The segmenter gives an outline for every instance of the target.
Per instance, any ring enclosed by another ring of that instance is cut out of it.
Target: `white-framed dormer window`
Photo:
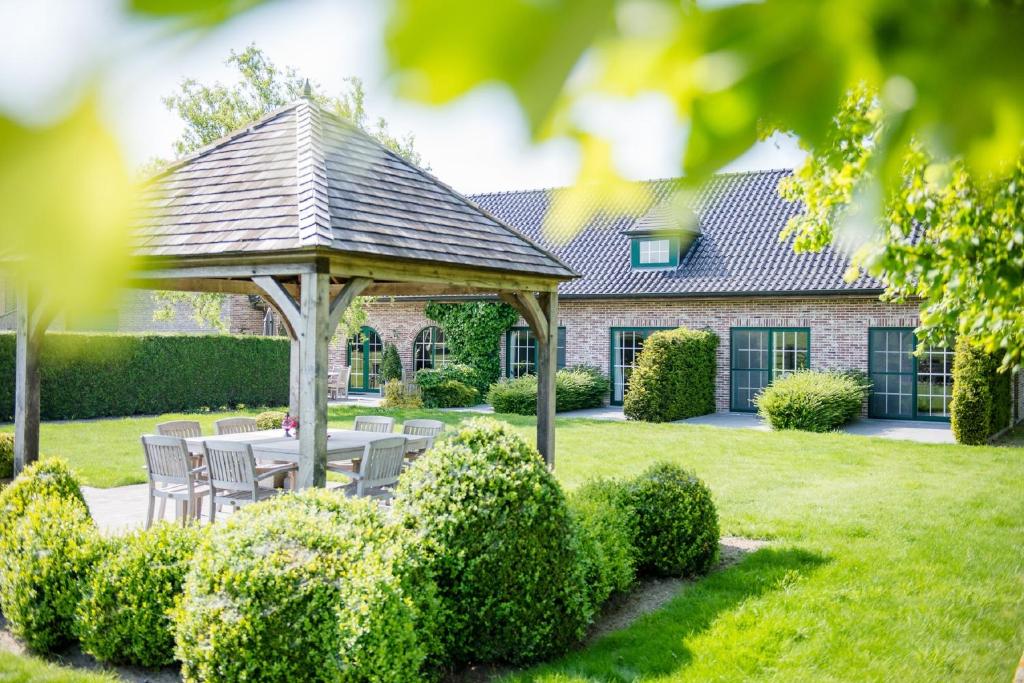
[[[639,246],[638,261],[640,265],[662,265],[670,262],[670,239],[648,239],[639,242]]]

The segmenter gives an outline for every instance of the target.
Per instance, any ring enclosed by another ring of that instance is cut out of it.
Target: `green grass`
[[[110,683],[117,680],[114,676],[105,674],[87,673],[44,662],[33,657],[15,655],[11,653],[0,651],[0,681],[7,683]]]
[[[685,589],[663,609],[560,660],[511,676],[516,681],[889,680],[1009,680],[1024,647],[1024,451],[1014,448],[919,444],[837,434],[769,433],[698,426],[558,420],[557,476],[570,489],[593,475],[633,475],[655,460],[672,460],[694,470],[712,487],[725,534],[774,540],[770,547]],[[43,425],[43,451],[65,455],[87,483],[101,485],[142,480],[139,434],[151,429],[157,418],[131,419]],[[331,409],[331,423],[343,427],[363,408]],[[506,418],[532,440],[534,417]],[[466,415],[418,411],[397,416],[430,415],[455,423]],[[219,416],[200,416],[207,425]]]

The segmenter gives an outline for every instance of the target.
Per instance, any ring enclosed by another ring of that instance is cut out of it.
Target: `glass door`
[[[876,328],[869,331],[869,377],[872,384],[871,395],[869,402],[869,417],[900,419],[913,419],[915,415],[914,405],[915,381],[916,377],[914,357],[915,340],[912,329]]]
[[[766,329],[733,329],[731,337],[731,411],[755,411],[754,399],[769,383],[771,379],[769,344],[770,331]]]
[[[616,405],[621,405],[629,387],[629,379],[635,366],[646,339],[652,333],[665,328],[612,328],[611,351],[611,381],[612,389],[611,404]]]
[[[350,340],[348,350],[348,363],[350,368],[349,387],[350,391],[357,392],[375,391],[379,389],[379,370],[383,349],[383,345],[379,336],[376,331],[368,327],[363,327],[359,338]]]

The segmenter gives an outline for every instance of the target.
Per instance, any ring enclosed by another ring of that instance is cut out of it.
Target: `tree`
[[[253,43],[240,52],[231,51],[226,63],[237,70],[240,80],[230,85],[219,83],[204,85],[193,79],[185,79],[177,92],[163,99],[164,104],[182,119],[186,128],[175,144],[177,155],[187,155],[302,97],[307,80],[292,67],[279,68]],[[314,100],[323,107],[358,126],[390,149],[416,165],[422,165],[422,160],[415,148],[412,133],[400,138],[390,133],[386,120],[379,118],[371,125],[365,106],[365,93],[360,78],[350,77],[345,79],[347,90],[335,96],[322,95],[316,86],[312,86]],[[177,303],[190,304],[196,322],[224,331],[221,308],[226,295],[214,293],[155,292],[154,297],[159,304],[154,314],[155,319],[162,320],[173,318]],[[366,300],[350,305],[343,317],[342,326],[347,336],[355,336],[366,322]],[[147,165],[152,168],[162,168],[161,160],[150,160]]]

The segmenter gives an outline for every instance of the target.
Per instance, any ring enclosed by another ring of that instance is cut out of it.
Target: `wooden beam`
[[[412,261],[386,260],[347,254],[333,254],[330,263],[331,274],[337,277],[367,277],[377,282],[392,282],[437,284],[452,287],[465,287],[493,292],[498,291],[556,291],[559,281],[569,278],[543,277],[478,269],[435,263],[425,263]]]
[[[499,294],[500,299],[515,308],[523,317],[533,332],[539,344],[543,344],[548,338],[547,319],[536,297],[530,292],[503,292]]]
[[[38,298],[29,287],[25,286],[19,291],[17,311],[16,364],[14,475],[18,474],[24,467],[38,459],[39,453],[40,397],[39,357],[45,332],[56,311],[47,300]]]
[[[208,292],[245,295],[263,293],[250,279],[183,278],[178,279],[136,279],[130,282],[129,286],[136,289],[159,290],[193,292]]]
[[[299,384],[299,401],[300,423],[298,488],[326,485],[327,408],[327,374],[329,331],[329,275],[325,273],[310,273],[302,276],[300,297],[301,313],[301,323],[299,340],[301,361]]]
[[[203,279],[232,278],[247,279],[259,276],[294,276],[314,272],[316,264],[287,262],[288,263],[253,263],[249,264],[225,263],[217,265],[191,264],[177,264],[164,267],[140,268],[134,272],[132,277],[137,280],[190,279]]]
[[[549,468],[554,469],[555,463],[555,419],[556,397],[555,375],[557,371],[558,296],[557,292],[541,293],[538,306],[541,310],[546,324],[546,333],[541,344],[541,336],[534,330],[537,336],[538,370],[537,426],[537,446]]]
[[[257,276],[252,278],[252,282],[259,288],[265,298],[272,303],[282,316],[290,330],[294,332],[291,336],[295,338],[297,332],[301,326],[300,313],[300,305],[292,295],[275,278],[268,276]]]
[[[372,283],[371,279],[358,277],[350,279],[333,298],[330,305],[328,328],[331,336],[336,329],[344,312],[351,304],[353,300],[369,287]]]

